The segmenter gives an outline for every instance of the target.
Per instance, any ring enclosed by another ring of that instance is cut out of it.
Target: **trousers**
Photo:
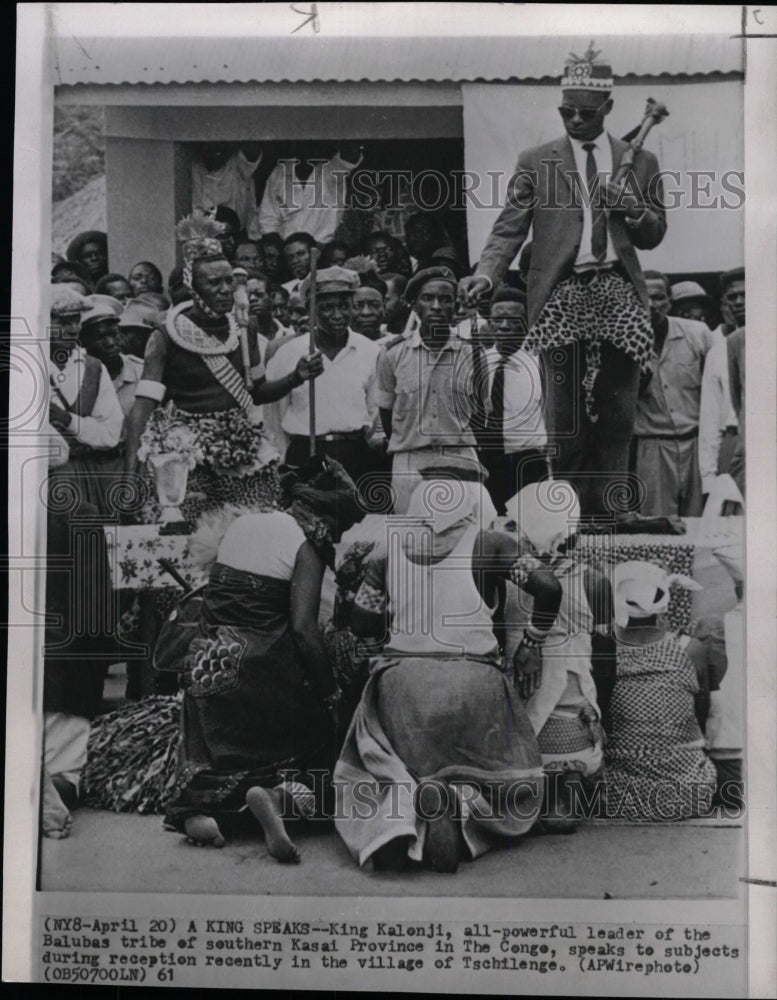
[[[578,491],[582,514],[590,516],[611,516],[624,513],[630,508],[635,485],[628,471],[630,445],[636,410],[640,367],[638,362],[609,342],[600,343],[601,364],[593,386],[593,420],[587,414],[582,384],[585,368],[585,352],[583,343],[575,342],[542,351],[544,379],[545,421],[550,448],[551,466],[555,478],[568,480]]]

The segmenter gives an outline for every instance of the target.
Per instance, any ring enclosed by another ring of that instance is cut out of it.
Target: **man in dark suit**
[[[528,275],[529,350],[542,351],[545,380],[545,416],[555,475],[573,481],[579,493],[583,514],[599,516],[626,510],[628,459],[641,367],[647,364],[653,348],[647,294],[636,250],[654,248],[664,236],[666,225],[658,163],[652,154],[639,150],[623,183],[612,182],[629,145],[604,131],[604,121],[613,106],[611,67],[597,62],[591,49],[581,58],[572,55],[562,78],[562,103],[559,109],[567,135],[520,154],[505,206],[493,228],[474,275],[462,279],[461,290],[470,302],[499,281],[532,230],[531,260]]]

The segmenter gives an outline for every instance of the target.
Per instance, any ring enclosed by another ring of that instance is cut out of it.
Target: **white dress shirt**
[[[708,494],[717,475],[719,453],[722,439],[727,427],[738,427],[738,420],[731,401],[729,383],[727,346],[725,339],[721,338],[707,353],[702,380],[699,419],[699,469],[702,482],[702,492]]]
[[[268,177],[258,214],[248,223],[248,237],[255,240],[263,233],[276,232],[284,239],[295,232],[308,232],[319,244],[332,241],[346,204],[346,178],[357,166],[342,159],[338,153],[325,163],[316,163],[309,177],[301,182],[296,174],[294,163],[290,160],[280,160]]]
[[[547,437],[543,416],[543,393],[541,371],[536,357],[523,349],[519,349],[507,359],[504,382],[503,430],[505,454],[529,450],[543,450],[547,444]],[[502,357],[494,346],[483,351],[487,371],[489,398],[493,385],[494,375]]]
[[[261,160],[261,154],[256,161],[249,161],[240,149],[221,166],[209,172],[203,163],[195,159],[192,164],[192,207],[201,207],[209,212],[222,204],[232,209],[238,216],[241,227],[245,227],[256,210],[256,201],[254,181],[254,174]]]
[[[589,201],[585,196],[587,189],[587,179],[586,166],[588,154],[581,141],[569,138],[571,144],[581,185],[581,197],[583,212],[583,228],[579,252],[575,261],[575,268],[589,267],[598,263],[613,263],[618,260],[608,233],[607,234],[607,249],[603,261],[597,262],[591,251],[592,225],[592,213]],[[602,187],[612,179],[613,169],[612,147],[608,133],[604,132],[595,139],[593,153]]]
[[[83,417],[71,413],[71,422],[68,428],[78,442],[96,449],[109,449],[118,445],[122,432],[124,417],[114,386],[105,367],[101,365],[99,389],[91,415]],[[54,384],[71,407],[76,402],[83,380],[85,352],[83,348],[75,347],[61,370],[49,359],[49,371]],[[56,392],[51,388],[50,401],[62,406]]]
[[[363,430],[371,431],[377,426],[378,410],[375,395],[376,360],[381,349],[377,344],[360,334],[349,330],[348,339],[341,351],[331,360],[323,353],[323,372],[315,381],[316,435]],[[281,427],[287,435],[309,435],[309,386],[305,383],[293,390],[275,404],[279,410]],[[293,338],[281,346],[268,363],[267,381],[274,381],[292,373],[299,359],[308,355],[309,347],[308,336]]]

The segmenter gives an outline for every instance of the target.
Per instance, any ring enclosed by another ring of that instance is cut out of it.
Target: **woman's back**
[[[387,563],[387,589],[392,620],[389,650],[415,655],[492,656],[498,651],[493,629],[492,613],[485,603],[473,577],[473,550],[480,534],[480,525],[474,523],[467,526],[449,553],[439,560],[432,558],[431,531],[427,540],[423,534],[414,536],[421,543],[405,552],[406,529],[402,528],[389,544]]]
[[[629,747],[662,747],[667,748],[701,742],[702,736],[694,711],[694,695],[699,689],[694,668],[676,636],[669,634],[651,644],[630,646],[620,641],[617,648],[617,677],[610,708],[612,730],[609,750],[616,753],[625,744]]]

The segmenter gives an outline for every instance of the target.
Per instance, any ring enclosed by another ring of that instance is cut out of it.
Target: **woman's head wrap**
[[[281,503],[295,518],[302,529],[308,541],[331,568],[334,564],[334,545],[345,531],[364,517],[364,511],[359,501],[356,485],[340,463],[328,457],[315,456],[300,468],[284,466],[279,470],[281,490]]]
[[[466,472],[453,469],[426,469],[422,471],[423,480],[412,493],[407,510],[407,516],[421,519],[430,524],[435,534],[439,534],[464,521],[478,524],[481,530],[488,530],[497,518],[497,513],[489,492],[477,476],[468,476]]]
[[[534,547],[538,555],[546,553],[555,554],[560,544],[577,532],[581,512],[578,496],[573,486],[564,480],[550,480],[528,485],[506,503],[507,514],[517,525],[519,529]]]
[[[181,243],[183,260],[183,284],[190,293],[195,304],[207,315],[216,318],[218,315],[206,305],[193,287],[193,266],[195,261],[226,260],[219,237],[224,231],[226,227],[200,208],[196,208],[176,225],[176,239]]]
[[[661,614],[667,610],[670,602],[670,589],[673,582],[689,590],[696,591],[704,589],[691,578],[679,573],[668,573],[660,567],[652,563],[634,560],[617,564],[614,569],[614,608],[616,624],[624,628],[630,619],[645,619]]]

